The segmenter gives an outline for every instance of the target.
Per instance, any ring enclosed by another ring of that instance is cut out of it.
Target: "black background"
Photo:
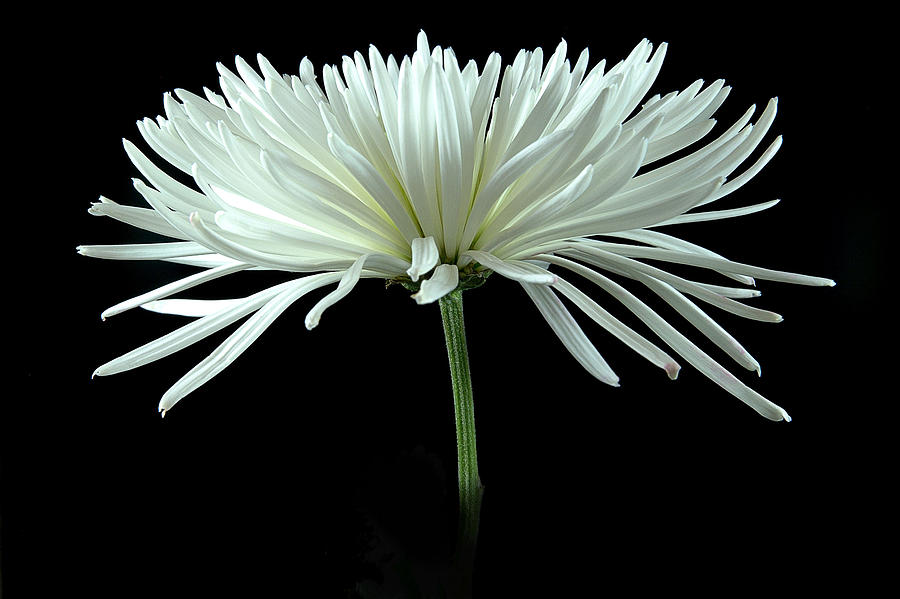
[[[887,428],[892,394],[882,391],[893,319],[878,303],[887,273],[885,207],[897,194],[881,192],[881,179],[893,177],[876,142],[886,130],[883,16],[858,5],[852,13],[723,12],[699,5],[666,14],[638,4],[615,10],[558,5],[353,6],[334,3],[316,7],[239,6],[196,9],[158,5],[130,13],[82,9],[25,16],[7,75],[8,179],[25,183],[6,198],[9,345],[12,353],[2,407],[2,578],[5,597],[44,597],[62,590],[97,597],[212,595],[343,597],[361,588],[388,590],[405,576],[423,589],[439,585],[455,530],[455,448],[451,395],[438,306],[419,307],[399,288],[365,280],[309,333],[302,320],[319,295],[297,302],[230,368],[160,419],[155,409],[162,392],[225,338],[223,333],[157,363],[124,374],[90,380],[95,367],[175,327],[182,320],[137,310],[100,322],[102,309],[189,272],[175,265],[98,261],[76,255],[76,244],[151,241],[153,237],[86,212],[98,195],[137,205],[130,178],[137,175],[121,147],[122,136],[140,142],[134,121],[161,113],[164,91],[217,89],[216,62],[263,53],[281,72],[293,72],[304,55],[319,67],[374,42],[384,56],[412,54],[418,29],[425,28],[432,45],[452,46],[462,61],[499,51],[507,64],[520,48],[542,46],[548,56],[564,37],[572,60],[587,46],[592,60],[619,61],[642,38],[669,43],[668,56],[652,93],[682,89],[697,79],[725,78],[734,90],[718,114],[720,132],[749,106],[779,95],[779,115],[765,143],[783,133],[783,150],[755,180],[725,201],[729,207],[783,198],[776,208],[740,219],[687,225],[669,231],[742,262],[835,278],[836,288],[805,288],[761,281],[755,304],[786,316],[776,326],[711,312],[762,364],[763,376],[731,370],[794,416],[790,424],[768,422],[686,365],[674,382],[582,317],[580,323],[622,379],[616,390],[594,380],[568,355],[520,287],[497,276],[466,296],[465,310],[475,394],[481,478],[486,486],[475,575],[476,596],[507,596],[530,590],[591,596],[626,587],[629,594],[665,589],[729,595],[744,588],[867,589],[886,572],[888,554],[876,548],[891,536],[886,482],[896,475]],[[244,273],[198,291],[195,297],[245,296],[281,278],[263,273]]]

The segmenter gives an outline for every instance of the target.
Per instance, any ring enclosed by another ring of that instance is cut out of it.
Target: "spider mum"
[[[361,278],[395,279],[415,288],[415,301],[428,304],[493,272],[519,282],[567,349],[595,378],[614,386],[619,381],[559,298],[563,298],[674,379],[680,367],[670,355],[609,313],[599,302],[561,276],[574,274],[622,304],[685,361],[770,420],[788,418],[786,412],[748,387],[608,274],[634,280],[654,292],[740,366],[759,372],[759,363],[694,300],[749,319],[777,323],[781,316],[737,301],[759,295],[753,278],[808,285],[834,285],[831,280],[749,266],[657,230],[667,225],[736,217],[772,207],[778,200],[737,208],[709,211],[708,206],[742,187],[771,159],[781,145],[780,135],[735,176],[765,137],[775,117],[777,101],[772,98],[753,124],[754,107],[713,140],[658,167],[653,164],[702,140],[714,127],[712,116],[731,90],[720,79],[706,86],[699,80],[684,90],[644,99],[661,67],[667,47],[641,41],[624,60],[608,69],[604,60],[589,69],[587,49],[571,64],[564,40],[545,62],[542,49],[519,52],[510,66],[492,53],[481,69],[473,60],[461,67],[453,50],[431,47],[421,32],[413,56],[383,58],[375,46],[322,70],[320,79],[306,58],[296,75],[281,75],[260,55],[258,72],[238,56],[235,73],[219,64],[221,95],[204,88],[205,98],[180,89],[164,96],[164,116],[137,122],[142,139],[160,160],[192,177],[195,187],[180,183],[126,139],[124,148],[143,178],[133,184],[150,208],[122,205],[102,197],[89,210],[176,240],[164,243],[80,246],[81,254],[108,259],[171,261],[198,267],[197,273],[116,305],[103,312],[103,318],[140,306],[151,311],[195,317],[194,321],[97,368],[97,376],[123,372],[169,355],[249,316],[215,351],[173,385],[159,402],[162,413],[232,363],[292,302],[320,288],[335,285],[307,314],[306,327],[316,327],[324,311],[349,293]],[[242,298],[210,301],[171,298],[191,287],[250,268],[303,274]],[[697,282],[648,264],[646,260],[713,270],[745,287]]]

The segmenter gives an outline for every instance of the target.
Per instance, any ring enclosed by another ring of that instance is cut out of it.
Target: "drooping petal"
[[[178,401],[211,379],[229,365],[249,347],[268,327],[278,316],[294,302],[309,292],[323,285],[322,280],[315,280],[311,277],[293,282],[270,300],[230,336],[211,354],[186,374],[163,395],[158,408],[162,413],[169,409]]]
[[[422,305],[434,302],[452,291],[457,287],[459,281],[457,265],[451,264],[441,264],[435,268],[431,277],[421,283],[419,291],[411,296],[419,305]]]
[[[601,381],[612,386],[619,387],[618,378],[583,332],[580,327],[556,295],[546,286],[522,282],[521,285],[538,308],[544,318],[571,354],[587,371]]]
[[[570,283],[557,276],[557,281],[552,286],[557,289],[597,323],[619,339],[647,360],[665,370],[670,379],[676,379],[681,367],[666,353],[624,324]]]
[[[213,334],[259,308],[296,281],[290,281],[272,287],[247,297],[227,308],[191,322],[184,326],[102,365],[95,370],[95,375],[109,375],[129,370],[150,363],[179,351]],[[322,286],[340,279],[340,273],[321,273],[301,279]]]
[[[311,330],[317,326],[324,310],[338,302],[348,294],[360,279],[361,273],[369,255],[361,256],[343,273],[336,289],[321,299],[308,313],[305,320],[306,329]]]
[[[718,385],[766,417],[773,420],[791,419],[784,410],[748,387],[709,356],[631,293],[610,279],[595,271],[567,260],[548,255],[547,260],[579,274],[601,287],[630,310],[649,327],[679,355]]]

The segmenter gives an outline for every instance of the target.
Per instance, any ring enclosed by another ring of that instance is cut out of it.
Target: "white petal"
[[[146,302],[139,306],[144,309],[156,313],[192,317],[205,317],[221,311],[241,306],[245,303],[245,299],[200,300],[196,299],[164,299]]]
[[[559,277],[553,287],[558,290],[576,305],[587,315],[647,360],[665,370],[671,380],[677,378],[680,367],[670,356],[617,319],[582,292],[571,284]]]
[[[421,236],[417,226],[412,220],[407,209],[387,185],[381,176],[366,158],[337,135],[330,133],[327,138],[332,152],[341,159],[357,180],[376,201],[379,205],[390,217],[393,223],[404,237],[408,240]]]
[[[515,180],[538,162],[551,153],[572,137],[572,130],[561,130],[541,138],[530,145],[514,156],[501,166],[488,182],[481,187],[476,197],[465,227],[460,247],[464,248],[468,246],[477,233],[485,217],[503,191],[511,185]]]
[[[575,245],[580,248],[577,252],[561,251],[565,255],[571,255],[605,269],[651,284],[656,288],[654,281],[659,281],[664,287],[666,296],[673,292],[675,296],[683,300],[680,295],[668,286],[671,285],[680,289],[719,308],[745,318],[766,322],[779,322],[783,320],[781,316],[773,312],[745,305],[720,295],[680,277],[671,274],[659,269],[603,249],[599,246],[592,247],[585,243]],[[629,252],[628,246],[619,246],[623,252]]]
[[[552,284],[556,281],[556,277],[551,273],[530,267],[530,265],[517,261],[502,260],[491,254],[486,252],[475,250],[470,250],[463,253],[463,256],[468,256],[475,260],[484,266],[506,277],[523,283],[540,284],[548,285]]]
[[[545,319],[569,351],[584,368],[594,376],[603,382],[618,387],[618,378],[583,332],[577,323],[556,295],[547,286],[521,283],[526,292],[538,308]]]
[[[690,364],[731,394],[752,407],[765,417],[773,420],[790,419],[785,411],[748,387],[700,349],[636,297],[618,284],[601,274],[579,264],[554,256],[546,256],[546,260],[566,268],[591,280],[622,303],[646,324],[662,339]]]
[[[201,255],[209,253],[209,249],[195,242],[174,242],[170,243],[129,244],[111,245],[83,245],[76,248],[79,253],[85,256],[117,260],[156,260],[170,258]]]
[[[248,264],[227,264],[215,268],[200,272],[145,293],[110,307],[101,314],[102,319],[118,314],[133,308],[153,301],[158,300],[209,281],[249,268]]]
[[[155,210],[118,204],[101,195],[98,202],[92,204],[89,210],[90,214],[97,216],[108,216],[114,219],[132,226],[168,237],[185,240],[189,239],[180,231],[171,225]]]
[[[682,214],[652,225],[647,225],[648,227],[661,226],[698,222],[704,222],[738,217],[748,215],[768,209],[778,204],[780,200],[777,199],[745,207],[730,209],[689,213]]]
[[[257,250],[243,245],[216,232],[206,225],[197,214],[192,214],[191,223],[194,227],[197,238],[223,254],[239,261],[277,270],[296,272],[347,269],[353,262],[348,259],[330,259],[324,260],[320,257],[293,256]],[[389,276],[395,276],[403,273],[409,267],[409,263],[394,256],[379,254],[372,254],[369,264],[371,269],[382,270]]]
[[[162,261],[185,265],[193,267],[208,269],[226,265],[234,265],[241,264],[241,262],[226,257],[219,254],[204,254],[198,256],[180,257],[165,259]],[[269,269],[259,266],[254,266],[252,270],[269,270]]]
[[[407,272],[413,282],[418,281],[419,277],[425,274],[440,263],[440,256],[437,246],[433,237],[430,236],[425,238],[416,238],[411,241],[412,261],[411,265]]]
[[[454,264],[441,264],[435,268],[431,277],[421,283],[419,291],[411,296],[419,305],[421,305],[434,302],[454,290],[458,284],[458,267]]]
[[[229,365],[251,345],[285,309],[302,296],[324,284],[321,280],[301,280],[293,282],[286,288],[268,302],[230,336],[213,352],[172,386],[163,396],[159,405],[160,412],[168,410],[179,400],[211,379]]]
[[[721,198],[740,188],[761,171],[764,166],[772,159],[782,145],[782,136],[779,135],[770,145],[754,164],[740,175],[734,179],[727,182],[711,199],[704,202],[704,204]]]
[[[353,289],[360,278],[363,267],[370,255],[362,255],[343,274],[336,289],[324,297],[310,310],[305,319],[306,329],[311,330],[317,326],[324,310],[333,305],[348,294]]]
[[[716,191],[724,181],[720,178],[693,189],[670,196],[659,197],[636,205],[623,207],[606,212],[602,212],[568,220],[536,231],[493,252],[506,258],[520,258],[524,255],[533,255],[536,248],[540,248],[546,244],[584,235],[595,235],[650,226],[659,222],[683,213]]]
[[[256,310],[291,285],[300,280],[315,282],[319,287],[340,279],[340,273],[322,273],[277,285],[247,297],[229,308],[191,322],[184,326],[102,365],[95,370],[95,375],[109,375],[132,369],[160,359],[187,347],[203,339]]]
[[[658,260],[748,275],[761,279],[796,284],[814,286],[834,286],[834,281],[830,279],[799,274],[757,267],[725,259],[665,249],[633,246],[621,246],[616,250],[620,255],[639,258]]]
[[[607,235],[631,240],[662,248],[698,254],[718,258],[724,257],[701,246],[688,242],[676,237],[650,229],[639,229],[628,231],[609,233]],[[754,279],[745,275],[739,275],[722,271],[715,271],[728,277],[747,285],[755,285]]]
[[[184,185],[168,175],[149,160],[134,144],[127,140],[123,140],[124,148],[131,161],[150,183],[159,191],[165,193],[170,200],[169,204],[171,208],[187,214],[195,210],[203,209],[210,210],[214,209],[212,202],[201,193]],[[186,172],[191,172],[189,164]]]

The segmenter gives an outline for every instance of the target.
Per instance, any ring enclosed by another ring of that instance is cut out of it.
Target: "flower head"
[[[96,375],[114,374],[160,359],[252,314],[225,342],[168,390],[159,404],[163,412],[232,363],[292,302],[321,287],[334,286],[307,314],[306,327],[316,327],[324,311],[349,293],[361,278],[398,279],[418,288],[412,298],[426,305],[491,271],[519,282],[571,354],[595,377],[613,386],[619,381],[561,301],[561,296],[674,379],[680,367],[667,353],[610,314],[597,301],[560,275],[576,274],[626,307],[681,358],[769,419],[788,418],[786,413],[736,378],[608,274],[636,281],[657,294],[739,365],[759,372],[758,362],[692,300],[751,319],[777,323],[781,316],[737,301],[759,295],[758,290],[689,280],[643,262],[676,263],[714,271],[746,286],[756,278],[808,285],[834,285],[830,280],[770,270],[731,261],[713,252],[657,230],[667,225],[736,217],[772,207],[778,200],[737,208],[709,210],[709,205],[743,186],[771,159],[782,143],[777,136],[749,167],[734,175],[764,139],[775,117],[777,102],[773,98],[752,125],[753,107],[715,139],[657,167],[658,162],[702,140],[714,127],[712,116],[730,92],[724,81],[696,82],[683,91],[645,98],[661,66],[667,48],[641,41],[625,59],[607,70],[604,60],[590,68],[587,49],[571,64],[563,41],[546,60],[541,49],[520,52],[506,68],[494,53],[480,69],[472,60],[462,67],[452,49],[431,48],[421,32],[413,56],[384,58],[375,47],[323,69],[319,79],[305,58],[297,75],[281,75],[260,55],[258,72],[238,56],[235,73],[219,64],[221,95],[205,88],[205,99],[182,89],[164,97],[165,116],[137,122],[141,137],[159,158],[192,177],[196,188],[180,183],[127,140],[124,149],[143,177],[133,183],[150,208],[121,205],[102,197],[89,210],[174,239],[166,243],[79,247],[84,255],[113,259],[173,261],[199,267],[197,273],[111,307],[103,318],[139,306],[152,311],[196,317],[191,323],[97,368]],[[196,285],[246,269],[272,269],[302,275],[242,298],[211,301],[170,298]]]

